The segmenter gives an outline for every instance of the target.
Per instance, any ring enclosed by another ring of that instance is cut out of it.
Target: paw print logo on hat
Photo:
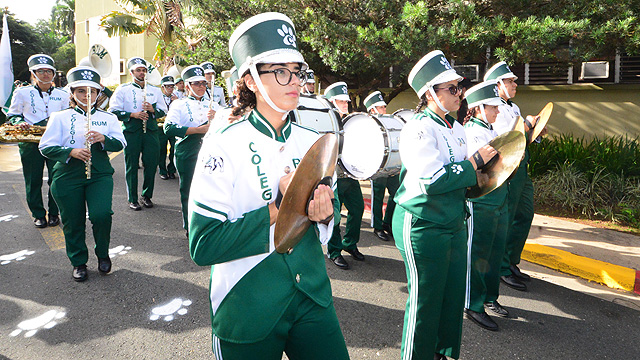
[[[493,89],[494,93],[496,97],[500,97],[499,92],[497,86],[494,86]]]
[[[142,59],[138,58],[134,59],[135,64],[142,64]]]
[[[346,86],[343,86],[342,89],[343,94],[348,94],[348,90]]]
[[[296,38],[292,28],[288,26],[285,24],[283,24],[281,29],[277,30],[278,34],[283,37],[283,42],[287,45],[297,47],[296,42]]]
[[[194,69],[194,72],[196,76],[203,76],[203,71],[200,69]]]
[[[454,164],[452,167],[452,171],[456,174],[458,174],[462,173],[464,169],[463,168],[462,166],[458,164]]]
[[[44,64],[47,63],[47,59],[44,57],[40,57],[39,56],[38,61],[40,64]]]
[[[83,71],[81,74],[83,78],[83,79],[88,80],[92,80],[94,75],[92,72],[88,71]]]
[[[452,69],[451,65],[445,57],[441,57],[440,62],[444,67],[448,70]]]

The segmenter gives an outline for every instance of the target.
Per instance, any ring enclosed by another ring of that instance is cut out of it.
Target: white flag
[[[14,79],[12,64],[12,59],[9,32],[6,12],[3,18],[3,25],[2,36],[0,40],[0,106],[4,107],[8,107],[7,101],[10,97],[12,92]]]

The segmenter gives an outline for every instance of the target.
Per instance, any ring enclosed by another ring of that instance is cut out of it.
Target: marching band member
[[[371,196],[372,226],[374,229],[374,234],[380,239],[384,241],[388,241],[393,239],[391,225],[393,217],[393,213],[396,205],[393,199],[399,186],[399,179],[398,175],[381,177],[371,180]],[[387,113],[386,109],[387,105],[380,91],[375,91],[365,98],[364,104],[370,114],[374,115],[379,114],[383,115]],[[389,194],[385,213],[383,219],[382,212],[382,208],[384,200],[385,188]]]
[[[79,66],[69,70],[67,76],[72,96],[71,104],[73,108],[53,113],[46,130],[39,144],[39,148],[43,155],[55,162],[51,188],[54,198],[58,201],[63,221],[62,227],[64,234],[67,254],[73,266],[72,276],[75,281],[85,281],[88,277],[87,269],[88,251],[85,241],[86,216],[87,210],[92,227],[99,272],[105,274],[111,271],[111,261],[108,254],[112,221],[113,169],[107,152],[121,151],[127,144],[116,115],[97,109],[93,106],[101,90],[100,75],[93,67]],[[90,130],[87,132],[88,106],[90,106]],[[86,168],[89,160],[91,176],[89,180]],[[92,104],[88,104],[88,88],[90,88]],[[91,144],[90,149],[86,147],[85,140]]]
[[[159,148],[159,176],[162,180],[175,179],[176,168],[174,162],[174,155],[176,143],[175,136],[167,136],[163,131],[159,131],[158,135],[160,147]],[[166,75],[161,80],[161,90],[163,94],[162,98],[165,104],[168,110],[173,101],[179,99],[174,90],[175,86],[173,76]],[[169,161],[167,166],[167,146],[169,143]],[[166,117],[157,120],[164,122]]]
[[[348,211],[344,238],[341,239],[339,221],[335,222],[332,236],[327,247],[329,259],[339,268],[346,270],[350,268],[350,266],[341,254],[343,250],[350,254],[354,260],[360,261],[364,261],[365,257],[357,248],[360,236],[361,223],[364,212],[364,203],[359,181],[351,178],[341,178],[337,180],[338,198],[337,202],[339,210],[343,203]],[[337,82],[330,85],[325,89],[324,96],[335,105],[341,115],[342,120],[349,114],[348,107],[350,99],[346,82]]]
[[[174,96],[175,94],[178,99],[181,99],[187,96],[186,93],[184,80],[180,77],[179,77],[175,79],[175,85]]]
[[[23,129],[29,129],[32,125],[41,126],[46,126],[51,114],[69,107],[69,95],[61,89],[55,88],[52,84],[55,74],[54,59],[44,54],[36,54],[28,58],[27,62],[34,84],[17,88],[14,92],[7,115],[9,123]],[[48,223],[46,217],[47,211],[44,206],[42,196],[43,171],[46,163],[48,171],[47,185],[51,186],[53,168],[55,161],[47,159],[38,151],[38,143],[22,142],[18,144],[25,182],[27,203],[33,217],[35,226],[40,229],[49,226],[57,226],[59,222],[59,210],[50,190],[48,194],[48,207],[49,218]]]
[[[199,65],[204,69],[205,73],[205,77],[207,82],[207,87],[205,95],[205,99],[212,102],[212,104],[215,104],[214,110],[226,107],[224,91],[220,86],[215,85],[215,80],[216,74],[215,67],[213,63],[207,61]],[[213,100],[210,98],[213,97]]]
[[[209,103],[203,98],[207,87],[203,68],[197,65],[193,65],[183,69],[182,78],[186,81],[187,97],[173,103],[166,118],[164,131],[168,137],[180,137],[176,144],[176,164],[180,179],[180,197],[182,206],[183,226],[188,236],[188,206],[189,192],[198,155],[202,142],[202,138],[209,128],[209,122],[215,114],[214,110],[209,108]]]
[[[291,111],[297,107],[300,90],[306,79],[306,64],[296,45],[296,34],[291,20],[281,13],[263,13],[248,19],[235,30],[230,39],[230,53],[241,74],[238,100],[239,106],[250,111],[243,119],[205,137],[194,176],[189,204],[190,212],[189,232],[191,257],[199,265],[212,265],[210,292],[214,353],[217,359],[251,359],[280,360],[284,351],[291,360],[305,359],[340,360],[349,358],[332,301],[331,287],[323,258],[321,243],[329,239],[337,209],[330,203],[334,192],[326,185],[318,185],[308,206],[308,218],[315,223],[291,251],[283,254],[274,251],[274,231],[278,210],[275,200],[279,189],[285,190],[290,178],[286,174],[293,170],[319,136],[316,132],[295,124]]]
[[[111,98],[109,111],[115,114],[122,123],[123,132],[127,141],[127,145],[124,150],[125,160],[125,175],[127,186],[129,208],[137,211],[142,209],[140,203],[145,207],[150,208],[154,206],[152,200],[155,176],[159,154],[158,126],[156,120],[165,116],[168,110],[162,98],[162,92],[157,88],[147,83],[146,78],[148,70],[147,62],[142,58],[133,56],[128,63],[128,69],[133,78],[132,82],[118,86]],[[141,152],[144,166],[142,192],[139,204],[138,199],[138,173],[139,161]]]
[[[526,291],[527,287],[522,281],[526,281],[530,279],[529,275],[522,273],[518,267],[520,257],[526,241],[534,215],[533,198],[533,185],[528,173],[529,151],[527,147],[524,157],[514,175],[508,182],[508,229],[505,253],[503,258],[501,274],[501,279],[507,286],[520,291]],[[519,107],[511,101],[517,91],[517,77],[511,71],[506,63],[502,61],[491,67],[484,76],[485,81],[490,80],[497,80],[500,97],[507,103],[502,105],[494,126],[498,134],[512,130],[521,113]],[[538,117],[527,116],[525,120],[525,133],[529,133],[539,119]]]
[[[458,358],[460,349],[465,287],[467,240],[465,195],[468,187],[477,184],[476,169],[484,164],[497,153],[491,146],[483,146],[468,160],[464,128],[447,113],[458,110],[460,104],[458,83],[462,78],[453,69],[441,51],[435,50],[424,56],[412,69],[408,79],[421,101],[417,111],[426,104],[426,110],[417,113],[405,125],[401,131],[399,149],[402,162],[400,177],[401,183],[395,197],[397,205],[393,220],[393,231],[396,244],[405,263],[409,295],[406,306],[401,351],[403,359],[443,359],[447,356]]]
[[[311,95],[315,94],[315,74],[313,70],[309,69],[307,69],[307,78],[308,76],[307,83],[304,85],[302,93],[306,94],[307,95]]]
[[[507,310],[498,303],[501,264],[504,252],[508,227],[507,198],[509,186],[505,183],[491,192],[481,197],[468,200],[468,205],[471,215],[468,221],[468,245],[470,249],[467,270],[467,284],[465,304],[465,311],[468,317],[480,326],[488,330],[497,331],[498,326],[495,322],[485,311],[485,306],[504,318],[509,315]],[[468,106],[468,112],[464,126],[467,142],[467,153],[469,158],[481,147],[493,140],[498,134],[491,125],[495,122],[499,112],[499,106],[504,104],[498,93],[497,82],[492,80],[475,85],[467,90],[465,96]]]

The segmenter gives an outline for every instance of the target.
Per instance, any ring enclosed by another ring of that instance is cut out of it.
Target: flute
[[[146,76],[145,74],[144,81],[144,85],[142,89],[143,91],[143,107],[144,109],[144,105],[147,101],[146,84],[147,86]],[[146,133],[147,131],[147,119],[142,119],[143,127],[143,133]],[[149,114],[149,112],[145,110],[144,110],[147,114],[148,116]]]
[[[214,85],[214,81],[212,78],[212,81],[210,83],[210,96],[209,109],[212,109],[213,105],[213,97]]]
[[[91,87],[87,87],[87,91],[88,95],[87,100],[87,135],[91,130],[91,116],[92,98]],[[92,165],[91,156],[90,152],[90,156],[85,164],[86,174],[86,179],[91,179],[91,169]],[[91,144],[88,137],[86,137],[85,142],[86,149],[88,149],[91,153]]]

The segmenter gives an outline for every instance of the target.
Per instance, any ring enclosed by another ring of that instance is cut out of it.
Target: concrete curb
[[[569,252],[538,244],[526,244],[522,253],[522,259],[534,263],[576,276],[592,281],[600,283],[612,288],[626,290],[640,294],[640,271],[633,269],[573,254]]]

